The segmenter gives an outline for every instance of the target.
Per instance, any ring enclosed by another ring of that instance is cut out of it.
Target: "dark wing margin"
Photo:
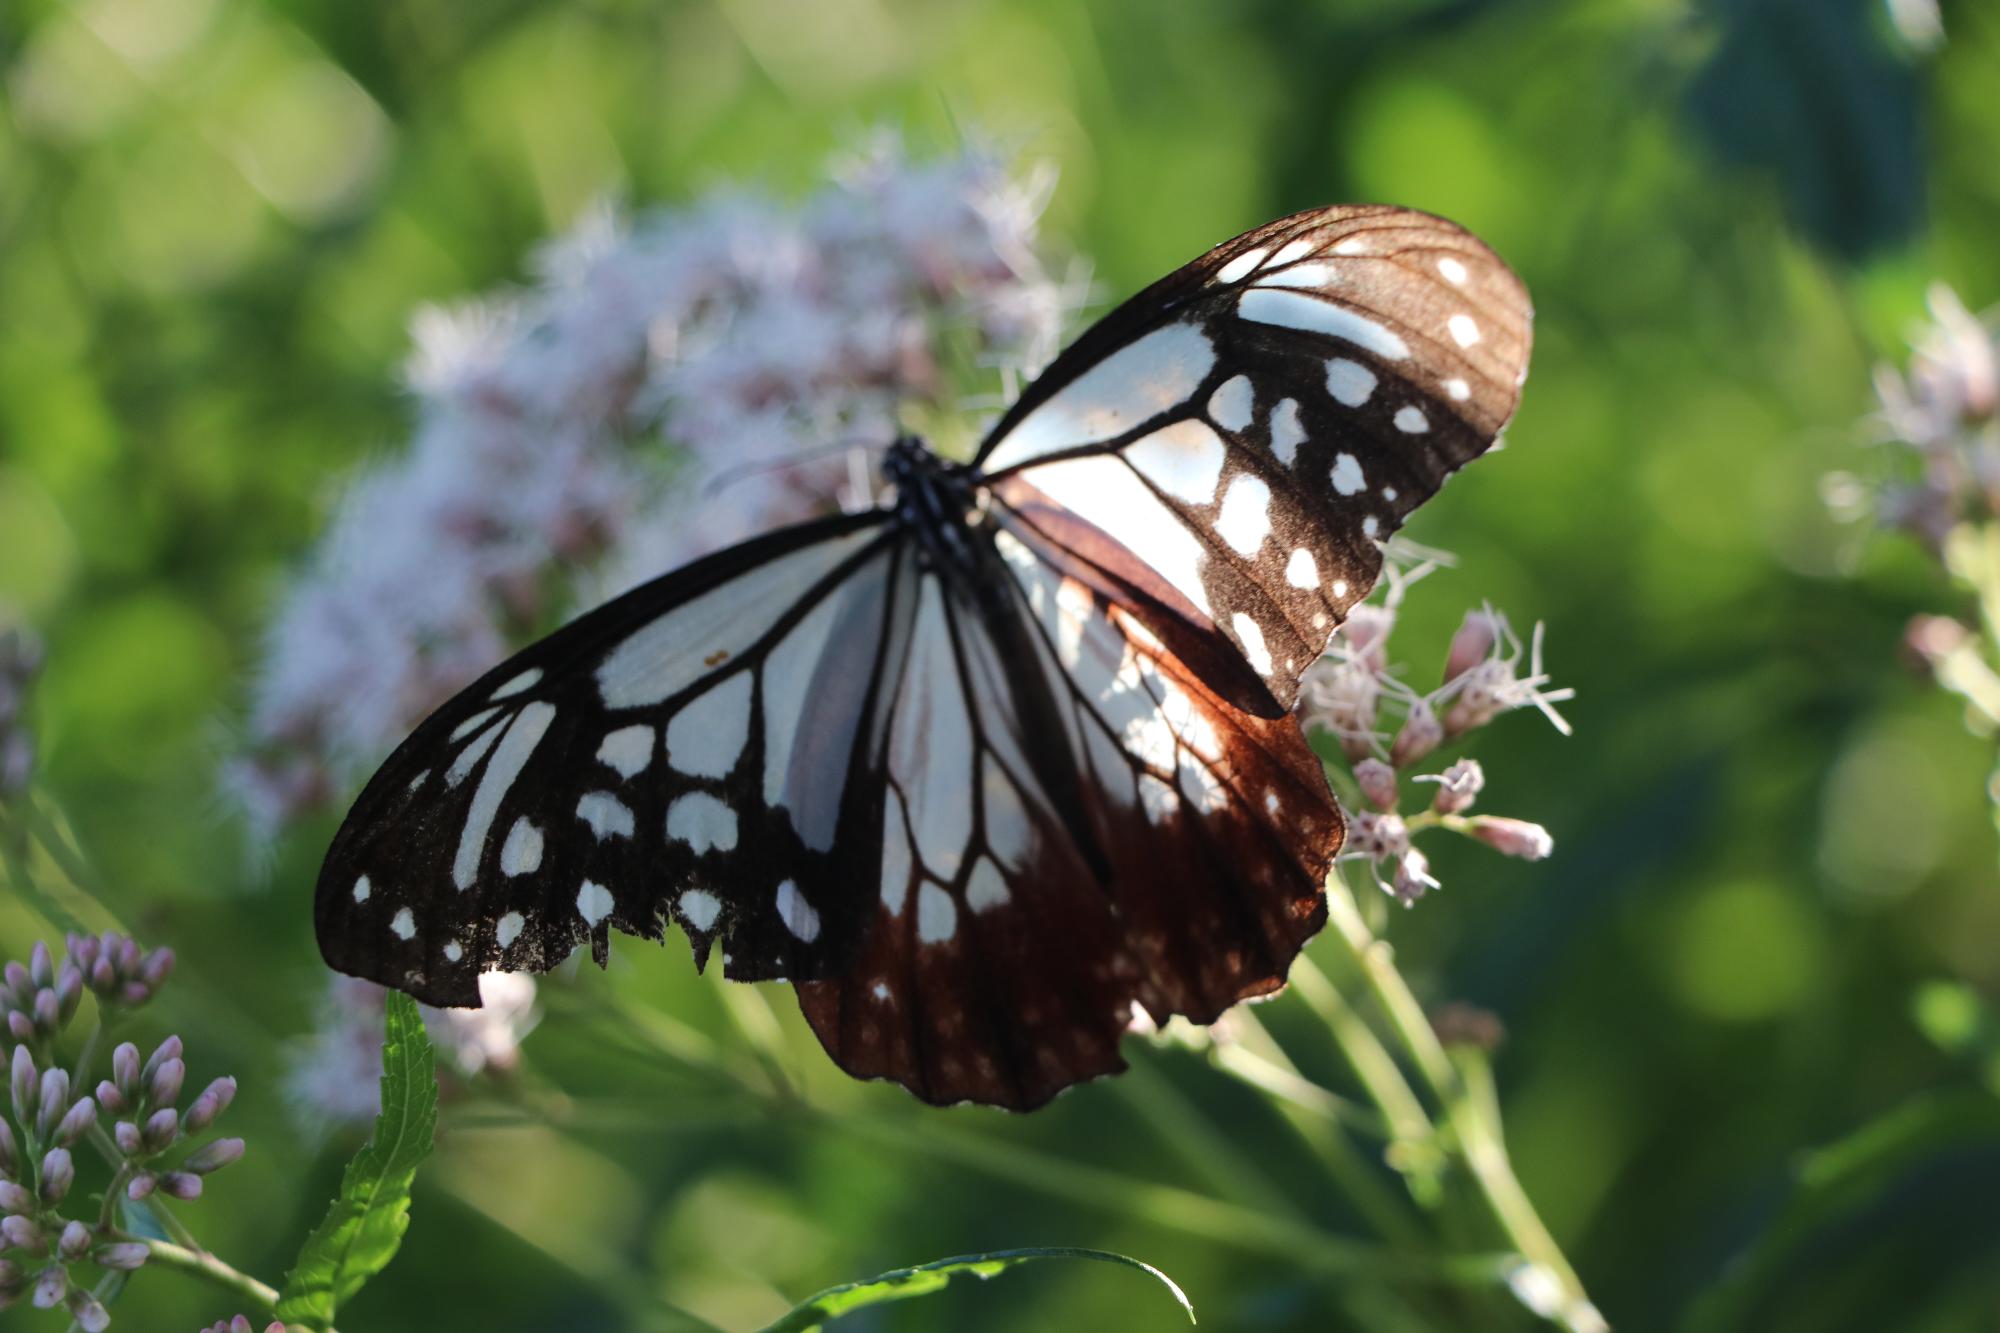
[[[1325,921],[1323,883],[1344,831],[1320,764],[1291,720],[1248,715],[1212,690],[1122,603],[1119,577],[1055,543],[1015,513],[996,507],[978,546],[991,566],[962,581],[926,571],[882,763],[886,783],[879,888],[848,970],[798,986],[802,1010],[835,1062],[855,1077],[892,1079],[934,1105],[970,1101],[1026,1111],[1075,1083],[1124,1068],[1119,1041],[1139,1006],[1160,1022],[1175,1013],[1208,1023],[1233,1003],[1280,989],[1295,954]]]
[[[1456,224],[1411,209],[1342,205],[1283,218],[1218,247],[1116,308],[1057,359],[993,429],[975,462],[990,479],[1017,476],[1130,550],[1165,579],[1256,668],[1279,707],[1291,706],[1300,676],[1380,573],[1379,546],[1454,470],[1492,446],[1517,406],[1531,347],[1532,311],[1525,288],[1490,249]]]
[[[547,970],[587,940],[603,963],[610,929],[661,939],[670,920],[684,927],[700,964],[718,943],[732,979],[819,976],[842,966],[861,924],[838,891],[856,877],[874,881],[879,860],[879,786],[854,767],[876,715],[875,681],[894,634],[891,591],[908,556],[885,511],[802,524],[724,551],[628,592],[498,666],[437,711],[397,749],[360,795],[331,846],[317,885],[314,925],[324,958],[335,969],[390,985],[434,1005],[476,1006],[481,972]]]

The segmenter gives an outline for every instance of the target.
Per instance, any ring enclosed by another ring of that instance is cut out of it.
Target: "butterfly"
[[[332,843],[316,887],[315,931],[328,964],[442,1006],[477,1006],[481,972],[549,969],[585,942],[606,963],[611,929],[660,940],[671,922],[687,934],[698,968],[718,949],[729,980],[793,982],[804,1016],[836,1064],[856,1077],[893,1079],[927,1102],[1034,1108],[1074,1083],[1124,1068],[1118,1045],[1136,1011],[1208,1024],[1234,1003],[1273,992],[1326,915],[1323,885],[1345,830],[1323,768],[1290,713],[1304,671],[1377,578],[1383,540],[1456,469],[1492,446],[1516,408],[1530,350],[1532,310],[1524,286],[1490,249],[1454,223],[1400,207],[1332,206],[1277,220],[1211,250],[1114,309],[1059,356],[999,419],[970,463],[949,462],[912,438],[894,442],[881,467],[890,498],[875,508],[778,530],[697,561],[598,607],[493,669],[423,721],[367,784]]]

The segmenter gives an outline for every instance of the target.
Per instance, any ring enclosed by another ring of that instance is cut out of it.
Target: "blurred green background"
[[[1523,274],[1539,308],[1535,365],[1508,449],[1451,486],[1410,531],[1462,560],[1411,599],[1400,653],[1440,653],[1460,610],[1484,597],[1547,632],[1575,738],[1511,718],[1481,746],[1496,810],[1547,823],[1558,852],[1538,866],[1442,847],[1443,891],[1392,922],[1399,958],[1426,998],[1485,1005],[1508,1025],[1497,1067],[1517,1168],[1600,1305],[1619,1328],[2000,1329],[2000,1062],[1937,1037],[1975,1028],[2000,986],[2000,887],[1986,782],[1993,751],[1895,651],[1910,614],[1955,607],[1929,562],[1899,539],[1868,544],[1824,515],[1818,479],[1863,458],[1873,362],[1900,358],[1929,281],[1948,280],[1975,309],[2000,300],[2000,7],[1946,4],[1944,42],[1927,51],[1866,0],[1111,0],[750,0],[656,5],[627,0],[13,0],[0,10],[0,606],[43,631],[52,655],[36,711],[46,785],[101,868],[108,902],[144,940],[180,950],[181,976],[147,1024],[188,1038],[192,1078],[233,1071],[251,1156],[186,1213],[214,1249],[273,1279],[320,1210],[351,1142],[297,1136],[280,1092],[283,1042],[309,1029],[324,986],[306,902],[330,824],[307,827],[252,866],[213,785],[271,607],[351,469],[408,434],[398,375],[412,309],[522,278],[530,249],[604,196],[670,204],[731,181],[806,189],[831,151],[884,123],[942,152],[974,125],[1062,168],[1045,227],[1052,252],[1090,255],[1102,293],[1120,295],[1255,222],[1322,201],[1389,200],[1448,214],[1481,234]],[[1286,1259],[1185,1233],[1125,1199],[1077,1202],[791,1115],[705,1101],[585,1020],[555,1016],[529,1040],[528,1060],[565,1091],[618,1098],[622,1122],[452,1131],[423,1181],[405,1254],[342,1320],[349,1328],[638,1329],[646,1291],[741,1326],[826,1283],[952,1253],[1023,1244],[1099,1244],[1145,1257],[1181,1280],[1210,1328],[1368,1328],[1366,1300]],[[1210,1186],[1140,1126],[1133,1100],[1163,1086],[1210,1119],[1319,1226],[1365,1234],[1262,1102],[1184,1053],[1136,1050],[1138,1077],[1076,1091],[1032,1118],[926,1112],[1002,1139],[1199,1190]],[[1052,1266],[855,1320],[856,1327],[997,1330],[1172,1327],[1172,1306],[1119,1270]],[[610,983],[740,1043],[679,956],[624,942]],[[183,1330],[232,1312],[211,1291],[169,1274],[143,1274],[116,1327]],[[893,1129],[917,1110],[900,1090],[842,1082],[784,1014],[815,1101]],[[18,958],[48,924],[16,900],[0,903],[0,954]],[[1868,1132],[1866,1163],[1827,1190],[1828,1149]],[[1282,999],[1261,1015],[1287,1033],[1305,1021]]]

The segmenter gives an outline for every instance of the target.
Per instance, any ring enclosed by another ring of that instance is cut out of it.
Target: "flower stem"
[[[232,1266],[209,1252],[154,1238],[122,1234],[117,1239],[142,1243],[148,1248],[148,1263],[192,1275],[254,1303],[262,1310],[275,1314],[281,1296],[277,1290]],[[323,1333],[338,1333],[330,1325]]]
[[[1499,1226],[1522,1257],[1552,1275],[1562,1291],[1560,1317],[1574,1329],[1602,1329],[1604,1325],[1563,1252],[1539,1216],[1514,1173],[1500,1131],[1489,1081],[1484,1087],[1471,1086],[1446,1051],[1394,960],[1392,948],[1369,930],[1345,881],[1338,874],[1328,877],[1329,916],[1404,1051],[1439,1104],[1468,1169]]]

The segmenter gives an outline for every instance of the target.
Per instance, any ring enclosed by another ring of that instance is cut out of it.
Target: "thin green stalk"
[[[1301,1211],[1249,1157],[1148,1060],[1140,1059],[1131,1066],[1117,1086],[1126,1102],[1145,1120],[1214,1194],[1298,1221]]]
[[[1329,916],[1403,1048],[1441,1107],[1469,1170],[1500,1227],[1523,1258],[1552,1274],[1563,1292],[1563,1305],[1573,1323],[1586,1324],[1595,1312],[1578,1277],[1515,1177],[1496,1120],[1483,1108],[1498,1101],[1475,1093],[1460,1075],[1395,963],[1392,949],[1370,932],[1346,883],[1336,874],[1328,879]]]
[[[268,1313],[275,1313],[280,1294],[276,1289],[237,1269],[210,1253],[200,1249],[153,1238],[126,1234],[117,1234],[119,1240],[141,1243],[148,1247],[148,1264],[186,1273],[235,1294]],[[330,1326],[324,1333],[338,1333]]]

